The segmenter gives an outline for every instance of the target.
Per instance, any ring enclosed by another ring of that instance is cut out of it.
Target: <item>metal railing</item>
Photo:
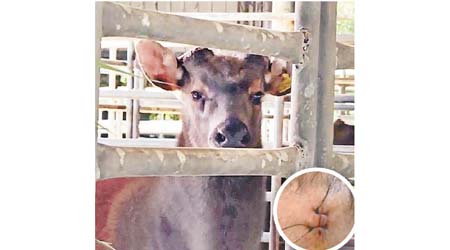
[[[301,169],[311,167],[324,167],[333,169],[349,178],[353,177],[353,156],[347,152],[333,153],[332,136],[332,124],[334,105],[334,68],[336,64],[336,58],[331,56],[336,48],[336,3],[316,2],[296,3],[294,16],[296,32],[282,32],[214,21],[208,21],[189,17],[186,13],[177,15],[137,9],[115,3],[97,2],[96,43],[97,59],[100,54],[100,39],[104,36],[122,36],[182,43],[280,57],[289,60],[292,64],[292,86],[289,133],[290,147],[274,149],[245,149],[173,148],[147,147],[137,141],[134,146],[109,146],[101,144],[102,139],[98,139],[97,150],[97,177],[100,179],[129,176],[170,175],[268,175],[286,177]],[[130,98],[134,102],[153,95],[135,90],[119,94],[103,90],[97,94],[96,106],[98,103],[98,97],[102,96]],[[278,122],[284,118],[279,112],[282,101],[276,99],[274,118]],[[134,109],[130,112],[136,117],[138,111]],[[96,80],[98,88],[100,79],[97,74]],[[272,244],[270,250],[279,247]],[[275,131],[279,132],[280,123]]]

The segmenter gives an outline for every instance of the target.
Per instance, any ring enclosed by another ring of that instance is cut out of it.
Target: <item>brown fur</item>
[[[170,249],[193,250],[258,250],[263,227],[264,217],[265,177],[184,177],[173,177],[121,178],[97,182],[96,205],[96,239],[111,242],[117,250],[149,250]],[[189,55],[182,56],[175,64],[174,55],[167,49],[152,41],[144,40],[136,46],[139,61],[147,76],[155,80],[160,80],[168,82],[155,84],[167,90],[180,90],[183,104],[182,116],[183,130],[179,138],[178,147],[217,147],[211,141],[218,126],[231,117],[239,120],[246,126],[252,138],[246,147],[261,147],[261,104],[254,101],[255,94],[270,89],[276,94],[276,89],[265,80],[265,75],[270,74],[268,58],[259,56],[249,56],[242,58],[215,55],[209,49],[198,49]],[[192,90],[202,93],[202,100],[193,100]]]
[[[178,83],[182,92],[181,99],[183,103],[183,127],[179,142],[179,146],[209,147],[213,146],[210,141],[215,128],[228,117],[236,117],[242,121],[248,128],[252,139],[248,147],[261,147],[260,134],[261,116],[261,105],[256,105],[251,102],[252,96],[259,92],[264,92],[264,75],[268,69],[268,61],[261,57],[259,61],[247,58],[242,59],[226,56],[218,56],[209,54],[200,58],[194,54],[184,59],[182,66],[185,70],[183,81]],[[204,97],[204,101],[193,101],[191,94],[192,91],[199,91]]]

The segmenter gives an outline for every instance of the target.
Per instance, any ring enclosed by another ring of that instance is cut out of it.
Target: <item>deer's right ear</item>
[[[291,82],[290,73],[291,65],[287,61],[280,59],[274,58],[269,65],[269,72],[265,76],[266,85],[265,86],[265,92],[277,96],[281,96],[290,93],[291,89]]]
[[[138,63],[146,76],[151,80],[158,80],[156,81],[151,81],[157,86],[166,90],[175,90],[180,89],[183,83],[182,79],[185,72],[178,61],[174,53],[169,49],[152,40],[141,40],[135,45],[137,63]]]

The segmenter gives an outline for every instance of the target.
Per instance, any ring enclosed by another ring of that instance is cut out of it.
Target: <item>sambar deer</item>
[[[98,181],[96,187],[96,238],[101,241],[110,242],[116,250],[246,250],[259,249],[265,214],[265,176],[213,177],[165,177],[121,178]],[[261,147],[261,100],[264,94],[281,95],[286,94],[289,90],[280,91],[285,66],[279,61],[275,60],[271,62],[268,57],[250,54],[239,57],[233,56],[218,55],[208,48],[199,48],[178,58],[170,50],[151,40],[142,40],[136,45],[137,59],[146,75],[155,81],[156,86],[169,91],[179,90],[181,94],[182,110],[182,131],[179,137],[178,147],[241,147],[256,148]]]

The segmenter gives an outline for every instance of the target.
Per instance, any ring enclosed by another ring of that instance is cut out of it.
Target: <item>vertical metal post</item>
[[[305,159],[303,163],[305,167],[331,167],[333,131],[332,126],[334,103],[334,72],[336,64],[336,46],[335,42],[336,38],[336,2],[296,2],[295,9],[296,13],[295,20],[295,29],[305,28],[309,30],[310,34],[310,44],[306,62],[303,68],[301,64],[293,64],[292,69],[291,104],[290,135],[290,144],[300,144],[304,149]]]
[[[114,112],[115,115],[114,116],[115,119],[114,124],[114,131],[113,129],[114,136],[111,138],[119,139],[121,138],[122,132],[121,128],[122,122],[122,113],[121,109],[116,109]],[[126,104],[126,101],[125,102]]]
[[[278,148],[282,147],[283,133],[284,102],[284,97],[282,96],[280,97],[274,97],[273,114],[273,130],[274,140],[273,147]],[[276,229],[273,214],[273,207],[276,193],[281,185],[281,177],[277,176],[271,176],[271,194],[270,225],[269,250],[279,250],[279,235]],[[290,13],[290,2],[274,1],[272,5],[272,12],[277,13]],[[284,31],[292,31],[292,27],[289,21],[273,20],[271,29],[275,30]]]
[[[132,138],[132,132],[133,122],[132,118],[133,106],[134,103],[132,99],[128,99],[126,103],[126,121],[127,127],[126,138]],[[134,67],[133,63],[134,43],[133,41],[130,41],[127,48],[127,70],[129,73],[133,73],[133,67]],[[127,89],[132,91],[133,87],[133,76],[128,75],[127,78]]]
[[[274,110],[273,124],[274,124],[273,128],[274,142],[273,147],[278,148],[282,147],[283,124],[284,108],[284,97],[275,97],[274,100],[273,112]],[[271,176],[271,200],[270,207],[271,205],[270,214],[271,218],[270,219],[270,227],[269,250],[279,250],[279,236],[276,230],[273,214],[274,203],[276,194],[281,185],[281,177],[277,176]]]
[[[317,119],[318,119],[317,128],[316,153],[315,155],[317,167],[330,167],[332,164],[333,142],[333,124],[334,102],[334,74],[336,67],[336,28],[337,2],[321,2],[320,29],[320,35],[319,39],[320,45],[318,68],[319,83],[318,86]]]
[[[133,99],[133,106],[132,113],[133,111],[132,120],[132,138],[139,138],[139,115],[140,103],[139,99]],[[136,90],[144,90],[144,84],[143,75],[142,75],[140,70],[135,67],[133,69],[134,78],[133,79],[133,88]]]
[[[96,2],[95,27],[95,84],[95,138],[95,142],[97,146],[98,130],[98,117],[99,109],[98,111],[99,97],[100,75],[100,70],[96,61],[99,60],[101,55],[101,48],[102,26],[103,2]],[[96,178],[100,178],[100,170],[97,164],[96,165],[95,174]]]
[[[283,125],[284,107],[284,97],[280,97],[276,96],[278,97],[274,97],[273,114],[273,134],[274,138],[273,147],[277,148],[282,146]]]
[[[304,65],[298,64],[292,65],[291,105],[290,113],[289,136],[290,144],[299,145],[303,146],[305,158],[302,164],[307,167],[312,167],[315,165],[317,114],[318,84],[318,66],[319,46],[320,20],[321,2],[295,2],[295,9],[296,14],[295,19],[295,29],[305,28],[309,30],[310,34],[309,48],[307,58]]]
[[[96,31],[95,38],[95,83],[95,135],[96,139],[95,139],[97,142],[98,132],[98,125],[97,127],[98,119],[98,115],[99,97],[100,75],[100,68],[98,67],[97,60],[99,60],[101,55],[101,48],[102,26],[102,22],[103,6],[101,2],[96,2],[95,26],[95,33]]]

